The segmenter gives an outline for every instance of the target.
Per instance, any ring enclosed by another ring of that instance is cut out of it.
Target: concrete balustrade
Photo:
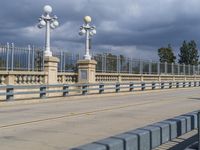
[[[150,150],[157,147],[158,146],[171,140],[180,136],[197,128],[197,111],[189,113],[166,120],[156,123],[137,129],[130,131],[125,132],[121,134],[116,135],[97,141],[81,146],[74,148],[70,149],[73,150]]]

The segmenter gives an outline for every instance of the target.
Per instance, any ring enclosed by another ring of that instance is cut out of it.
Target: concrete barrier
[[[116,135],[88,144],[75,148],[70,149],[73,150],[150,150],[156,148],[156,147],[173,139],[197,128],[197,115],[197,111],[189,113],[169,119],[156,123],[137,129],[125,132],[125,133],[120,134]]]

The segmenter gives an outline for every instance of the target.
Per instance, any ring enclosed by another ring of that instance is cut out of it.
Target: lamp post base
[[[91,60],[91,56],[89,55],[84,55],[84,59],[87,60]]]
[[[44,51],[44,56],[52,56],[52,52],[50,51]]]

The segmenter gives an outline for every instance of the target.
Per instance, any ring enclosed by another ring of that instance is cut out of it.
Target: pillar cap
[[[50,56],[45,56],[44,59],[45,62],[57,62],[58,64],[59,60],[57,57]]]
[[[78,60],[78,62],[76,63],[81,64],[92,64],[96,65],[97,63],[97,61],[93,60]]]

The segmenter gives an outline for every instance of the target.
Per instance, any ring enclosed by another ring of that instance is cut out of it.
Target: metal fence
[[[108,73],[118,73],[141,74],[155,74],[178,75],[200,75],[200,65],[196,66],[180,64],[174,64],[162,63],[154,61],[135,59],[126,57],[122,55],[117,55],[109,54],[103,53],[105,54],[93,54],[93,59],[97,61],[97,65],[96,68],[97,72]],[[43,48],[36,48],[33,46],[29,46],[25,48],[17,47],[12,43],[12,44],[7,43],[7,45],[0,45],[0,70],[12,71],[16,70],[23,71],[44,71],[44,59]],[[58,51],[53,51],[53,56],[54,56],[59,58],[58,71],[61,72],[77,72],[77,62],[80,58],[80,54],[75,54],[60,50],[56,50]]]
[[[75,54],[67,52],[61,51],[55,51],[54,53],[53,51],[53,56],[57,57],[60,60],[58,64],[58,71],[61,72],[77,72],[77,62],[80,58],[80,55],[79,54]]]
[[[176,75],[199,75],[200,73],[200,68],[199,64],[198,66],[189,65],[179,64],[170,63],[172,64],[166,63],[162,63],[154,61],[146,60],[135,59],[122,56],[123,55],[100,54],[96,54],[92,57],[97,61],[97,72],[108,73],[120,73],[139,74],[157,74]]]
[[[43,51],[40,49],[33,46],[31,48],[30,44],[29,46],[25,48],[17,47],[12,43],[12,44],[7,43],[7,45],[0,45],[0,70],[13,71],[42,71],[44,68],[44,62]]]

